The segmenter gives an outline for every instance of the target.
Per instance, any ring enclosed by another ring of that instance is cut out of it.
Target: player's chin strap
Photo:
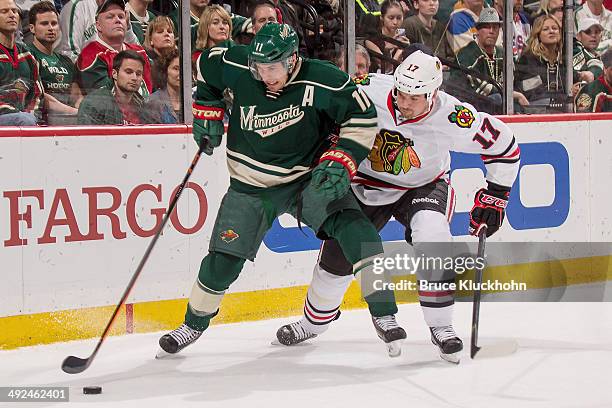
[[[412,120],[417,118],[421,118],[426,116],[432,111],[436,94],[437,96],[438,88],[432,92],[425,94],[428,105],[428,109],[424,112],[413,117],[405,118],[407,120]],[[394,107],[397,111],[401,113],[397,104],[397,92],[398,92],[397,88],[393,87],[392,92],[393,101]]]

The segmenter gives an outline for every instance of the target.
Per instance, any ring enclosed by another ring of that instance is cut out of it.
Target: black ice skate
[[[372,316],[372,321],[376,330],[378,337],[385,342],[389,356],[392,357],[398,357],[401,353],[401,345],[407,336],[405,330],[397,324],[396,320],[394,315],[386,315],[388,316],[376,317]]]
[[[203,331],[198,331],[191,328],[183,323],[180,327],[167,334],[163,335],[159,340],[159,344],[161,348],[156,357],[157,358],[161,358],[169,354],[176,354],[186,347],[193,343],[202,335]]]
[[[291,346],[300,343],[317,336],[317,334],[313,333],[302,325],[302,320],[296,322],[285,325],[279,328],[276,334],[277,339],[280,344],[287,346]]]
[[[438,327],[430,327],[432,343],[439,348],[440,357],[446,361],[457,364],[460,362],[458,353],[463,349],[463,344],[460,338],[456,334],[452,326],[440,326]]]

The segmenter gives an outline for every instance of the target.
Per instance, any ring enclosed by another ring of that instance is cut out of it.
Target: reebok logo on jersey
[[[246,131],[253,131],[263,137],[268,137],[286,128],[299,122],[304,117],[304,113],[298,105],[290,105],[289,107],[269,114],[255,114],[256,106],[240,106],[241,116],[240,121],[242,129]]]
[[[428,197],[425,197],[421,198],[414,198],[411,202],[412,205],[420,203],[429,203],[437,205],[439,205],[439,201],[437,199],[433,199]]]

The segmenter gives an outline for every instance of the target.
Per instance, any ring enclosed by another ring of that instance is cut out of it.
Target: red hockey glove
[[[470,213],[470,219],[469,234],[477,236],[481,225],[486,223],[487,227],[487,237],[491,236],[499,229],[503,222],[510,192],[510,188],[498,185],[494,183],[488,182],[488,188],[479,190],[476,194],[474,200],[474,205]]]

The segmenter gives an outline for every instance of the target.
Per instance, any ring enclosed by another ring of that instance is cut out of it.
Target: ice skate
[[[432,343],[439,348],[440,357],[446,361],[456,364],[460,363],[459,353],[463,348],[463,344],[460,338],[456,334],[452,326],[448,326],[430,327]]]
[[[195,330],[183,323],[180,327],[167,334],[163,335],[159,340],[159,344],[161,348],[157,353],[156,358],[162,358],[169,355],[176,354],[186,347],[193,343],[202,335],[203,331]]]
[[[372,321],[376,330],[378,337],[385,342],[389,356],[392,357],[398,357],[401,353],[401,345],[407,336],[405,330],[397,324],[396,320],[394,315],[386,315],[388,316],[376,317],[372,316]]]
[[[302,322],[302,320],[296,322],[285,325],[279,328],[276,334],[277,339],[278,343],[286,346],[290,346],[301,343],[309,339],[316,337],[317,335],[309,330]]]

